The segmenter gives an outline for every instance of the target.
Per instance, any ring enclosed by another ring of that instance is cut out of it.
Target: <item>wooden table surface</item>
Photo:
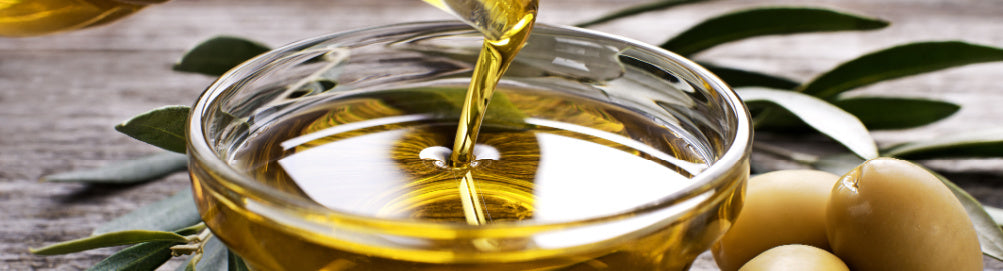
[[[103,249],[62,256],[41,257],[28,254],[27,248],[88,235],[93,227],[139,206],[160,199],[189,185],[186,174],[177,174],[160,181],[126,187],[37,182],[45,174],[90,168],[155,152],[155,148],[133,140],[113,130],[113,125],[146,110],[169,104],[190,105],[213,78],[170,72],[170,67],[188,47],[217,34],[244,36],[275,46],[316,35],[390,23],[452,18],[416,0],[328,1],[315,0],[176,0],[150,8],[112,25],[77,32],[33,38],[0,38],[0,270],[82,270],[115,250]],[[834,33],[768,37],[725,45],[696,56],[701,59],[807,80],[837,64],[873,50],[914,41],[961,40],[1003,48],[1003,0],[883,0],[779,1],[721,0],[656,12],[593,27],[599,30],[657,44],[704,18],[729,11],[757,5],[803,5],[830,7],[886,19],[894,24],[880,31]],[[1003,62],[973,65],[866,87],[861,93],[937,98],[961,104],[964,109],[943,122],[917,129],[873,132],[880,145],[1002,126],[1003,106]],[[944,172],[986,204],[1003,207],[1003,159],[982,159],[957,161],[928,161],[929,165]],[[570,24],[597,17],[603,13],[648,0],[545,0],[541,2],[540,22],[556,24]],[[796,147],[808,151],[832,149],[832,144],[822,137],[809,137]],[[716,270],[705,256],[695,264],[694,270]],[[1003,270],[1003,265],[987,259],[987,270]],[[775,162],[776,167],[792,166]]]

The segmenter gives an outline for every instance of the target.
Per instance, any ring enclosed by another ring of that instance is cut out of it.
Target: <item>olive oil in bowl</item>
[[[739,209],[747,173],[748,119],[740,101],[722,84],[684,60],[625,40],[575,29],[539,26],[501,80],[484,117],[467,163],[451,163],[456,132],[481,39],[465,25],[446,23],[416,23],[376,28],[315,39],[283,48],[243,65],[214,83],[195,106],[189,132],[195,195],[204,220],[216,235],[257,270],[683,270],[726,230]]]

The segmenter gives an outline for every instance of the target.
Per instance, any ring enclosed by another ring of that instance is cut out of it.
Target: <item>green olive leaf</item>
[[[203,222],[199,222],[198,224],[193,225],[174,231],[174,232],[184,236],[186,236],[198,234],[204,231],[207,227]]]
[[[495,92],[492,97],[490,103],[484,115],[484,122],[504,123],[512,125],[524,125],[524,121],[527,116],[511,102],[504,93],[499,92]],[[457,89],[453,91],[436,91],[440,96],[459,110],[463,107],[466,96],[466,90]]]
[[[1003,226],[1003,209],[998,208],[990,206],[983,206],[987,214],[995,221],[997,225],[999,225]]]
[[[958,158],[982,158],[1003,157],[1003,129],[998,128],[979,131],[973,131],[961,133],[954,133],[950,135],[945,135],[932,140],[912,142],[897,145],[883,150],[882,155],[914,160],[927,159]]]
[[[97,168],[53,174],[42,177],[40,181],[49,182],[77,182],[111,184],[130,184],[143,182],[161,178],[173,173],[183,171],[187,168],[187,156],[172,152],[163,152],[136,159],[119,162]]]
[[[911,128],[926,125],[946,118],[954,114],[960,109],[959,105],[947,102],[924,99],[887,97],[853,97],[855,98],[838,99],[831,103],[854,115],[870,130]]]
[[[840,176],[844,175],[866,161],[853,153],[842,153],[841,154],[829,155],[821,157],[809,165],[813,168],[831,173]]]
[[[634,6],[619,10],[613,12],[598,18],[577,24],[575,25],[578,27],[587,27],[611,21],[618,19],[635,15],[642,13],[664,9],[679,5],[700,2],[707,0],[663,0]]]
[[[129,136],[152,145],[171,151],[179,153],[186,153],[185,131],[186,123],[190,108],[186,106],[164,106],[136,116],[122,123],[115,126],[116,130]]]
[[[722,15],[704,21],[663,43],[661,47],[684,56],[692,55],[720,44],[758,36],[813,32],[879,29],[889,25],[887,21],[826,9],[807,7],[768,7],[743,10]]]
[[[710,63],[702,62],[698,63],[707,69],[733,87],[739,87],[756,86],[777,89],[793,89],[801,84],[797,82],[783,77],[734,68],[719,66]]]
[[[230,268],[228,267],[229,261],[228,248],[217,238],[212,238],[208,240],[206,245],[203,249],[203,255],[202,259],[197,266],[197,270],[226,270]]]
[[[174,231],[199,223],[201,218],[196,207],[191,189],[189,188],[175,194],[168,198],[143,206],[113,220],[99,226],[93,231],[92,235],[98,235],[113,232],[129,230]]]
[[[230,250],[227,250],[228,260],[227,266],[229,271],[250,271],[243,259],[239,256],[234,253]]]
[[[981,248],[984,254],[998,260],[1003,260],[1003,232],[999,226],[976,199],[945,177],[931,170],[926,169],[939,178],[951,191],[961,203],[972,222],[976,230]]]
[[[247,60],[270,50],[269,47],[257,42],[237,37],[223,36],[218,36],[205,41],[196,46],[187,52],[178,63],[172,68],[176,71],[198,73],[213,76],[219,76]]]
[[[903,129],[926,125],[946,118],[958,111],[960,106],[947,102],[922,99],[889,97],[855,97],[843,99],[831,100],[829,102],[854,115],[870,130]],[[770,112],[770,114],[762,114],[754,108],[749,108],[759,119],[757,128],[765,130],[776,130],[788,132],[793,132],[803,130],[803,126],[796,116],[783,112]]]
[[[1003,61],[1003,49],[988,46],[978,45],[957,41],[944,41],[942,42],[918,42],[893,47],[870,53],[844,63],[825,73],[799,88],[801,92],[825,99],[831,100],[845,91],[882,81],[954,67],[983,62]]]
[[[131,231],[125,231],[108,233],[54,244],[36,249],[30,249],[30,253],[41,255],[52,255],[72,253],[98,248],[158,241],[180,243],[184,243],[188,241],[185,237],[173,232],[136,230]]]
[[[108,257],[86,270],[90,271],[121,270],[139,271],[156,269],[172,258],[170,247],[177,243],[171,242],[147,242],[124,249]]]
[[[786,110],[779,110],[772,104],[756,102],[751,102],[747,104],[754,121],[756,131],[770,131],[782,133],[803,133],[810,132],[812,129],[808,126],[795,115]]]
[[[177,271],[190,270],[205,270],[209,271],[228,270],[229,260],[228,249],[220,242],[218,238],[210,238],[202,249],[202,253],[201,257],[193,260],[198,260],[193,264],[190,260],[188,264],[180,266],[176,269]]]
[[[862,158],[868,159],[877,157],[878,153],[876,145],[865,126],[854,116],[823,100],[797,92],[754,87],[736,88],[739,95],[747,102],[767,102],[780,106],[796,116],[808,125],[825,135],[837,141]]]
[[[389,103],[400,109],[411,112],[431,112],[430,108],[437,110],[451,110],[458,113],[461,109],[465,100],[466,89],[462,88],[413,88],[399,90],[399,93],[392,98],[382,98],[388,99]],[[493,95],[484,117],[485,122],[503,123],[517,127],[525,124],[523,121],[527,116],[501,92],[495,92]],[[359,96],[365,98],[365,94]]]

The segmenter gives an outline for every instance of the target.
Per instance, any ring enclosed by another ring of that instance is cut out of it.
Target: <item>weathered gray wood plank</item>
[[[169,72],[169,67],[185,49],[213,35],[226,34],[249,37],[275,46],[315,35],[389,23],[450,18],[417,0],[342,1],[320,0],[275,1],[271,0],[176,0],[146,10],[119,23],[95,29],[44,37],[12,39],[0,38],[0,232],[0,270],[81,270],[114,251],[109,249],[63,256],[39,257],[28,254],[25,248],[88,235],[94,226],[148,202],[155,201],[187,186],[187,177],[182,173],[158,182],[123,188],[118,187],[37,183],[38,177],[55,172],[87,168],[158,151],[114,131],[111,126],[133,115],[167,104],[190,104],[212,79],[202,76]],[[894,22],[888,29],[866,33],[833,33],[764,38],[726,45],[697,56],[703,59],[785,75],[804,81],[839,63],[872,50],[912,41],[959,39],[1003,48],[1003,3],[996,1],[962,0],[913,0],[877,1],[853,0],[801,1],[715,1],[647,14],[594,27],[600,30],[656,44],[704,18],[732,10],[764,4],[827,6],[883,18]],[[999,121],[1003,113],[1003,63],[977,65],[871,86],[861,92],[868,94],[890,94],[940,98],[964,105],[963,110],[945,122],[915,130],[874,133],[882,144],[935,137],[959,131],[1002,126]],[[1003,206],[1003,160],[994,159],[971,161],[934,161],[930,165],[951,172],[963,186],[989,205]],[[594,17],[616,8],[647,1],[641,0],[546,0],[541,5],[541,23],[570,24]],[[825,140],[816,138],[799,147],[807,151],[832,150]],[[713,270],[713,264],[704,257],[693,269]],[[1003,270],[1002,264],[988,260],[987,270]]]

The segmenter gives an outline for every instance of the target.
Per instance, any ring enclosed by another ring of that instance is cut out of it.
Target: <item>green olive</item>
[[[829,249],[825,226],[825,212],[830,193],[839,176],[827,172],[812,170],[785,170],[772,172],[752,177],[748,182],[747,194],[741,211],[731,228],[712,248],[712,253],[717,264],[724,271],[734,271],[757,255],[773,247],[789,244],[803,244],[825,249]]]
[[[741,267],[738,271],[800,271],[804,270],[821,271],[849,271],[847,265],[837,257],[825,250],[813,246],[794,244],[796,245],[785,245],[772,248],[758,255]]]
[[[978,239],[972,223],[959,201],[939,179],[921,167],[906,161],[888,158],[880,158],[865,162],[842,177],[833,189],[827,212],[827,234],[833,253],[843,260],[855,271],[885,270],[959,270],[982,270],[982,256]]]

